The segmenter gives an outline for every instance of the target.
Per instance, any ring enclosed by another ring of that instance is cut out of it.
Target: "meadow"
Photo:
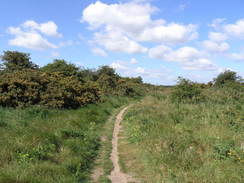
[[[228,87],[219,88],[213,87],[205,89],[201,89],[201,95],[195,98],[194,97],[185,101],[176,100],[175,93],[180,92],[187,95],[181,95],[186,97],[189,93],[198,93],[193,90],[189,90],[184,93],[180,88],[168,89],[147,97],[130,108],[126,116],[123,125],[124,130],[121,136],[125,137],[120,144],[120,162],[121,166],[125,172],[129,172],[137,178],[138,182],[147,183],[179,183],[183,182],[204,183],[239,183],[244,181],[244,89],[243,85],[239,85],[238,90]]]
[[[133,99],[123,97],[108,97],[104,102],[97,104],[90,104],[79,109],[69,110],[65,109],[61,110],[53,109],[49,109],[41,107],[33,107],[22,109],[0,108],[0,132],[1,136],[0,141],[0,183],[50,183],[85,182],[89,182],[90,174],[92,168],[100,146],[100,136],[103,131],[103,126],[115,109],[127,103]]]

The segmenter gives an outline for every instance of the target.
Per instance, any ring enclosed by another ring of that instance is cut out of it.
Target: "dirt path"
[[[131,178],[130,176],[125,174],[120,171],[119,162],[118,145],[118,141],[119,137],[118,137],[121,126],[120,124],[122,120],[123,115],[128,108],[129,106],[121,110],[119,114],[117,115],[114,127],[113,137],[112,142],[112,147],[111,160],[113,164],[114,168],[109,177],[112,182],[113,183],[127,183]]]

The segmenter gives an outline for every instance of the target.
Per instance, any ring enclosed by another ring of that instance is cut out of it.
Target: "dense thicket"
[[[100,101],[101,97],[109,95],[124,96],[133,96],[142,94],[139,88],[141,88],[143,83],[141,78],[124,78],[118,75],[113,68],[106,66],[100,66],[97,70],[87,69],[82,69],[64,60],[54,60],[54,62],[40,68],[32,62],[29,54],[15,51],[5,51],[1,57],[3,63],[0,72],[0,106],[7,107],[24,107],[34,105],[39,105],[54,108],[77,108],[83,105]]]

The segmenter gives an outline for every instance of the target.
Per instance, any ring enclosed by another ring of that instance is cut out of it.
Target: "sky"
[[[41,66],[45,65],[56,59],[63,59],[82,68],[96,68],[102,65],[108,65],[112,67],[122,76],[134,77],[141,76],[145,82],[163,85],[172,85],[176,83],[179,76],[198,82],[209,82],[220,73],[226,70],[231,70],[236,72],[244,78],[244,0],[207,0],[203,1],[189,0],[123,0],[119,1],[113,0],[43,0],[39,1],[33,0],[1,0],[0,7],[0,54],[7,50],[15,50],[31,54],[32,61]]]

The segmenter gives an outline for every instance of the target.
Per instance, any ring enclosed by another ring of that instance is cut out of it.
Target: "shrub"
[[[178,79],[178,83],[171,95],[171,97],[172,101],[177,102],[198,102],[202,100],[203,100],[204,96],[203,98],[201,87],[200,89],[199,85],[187,79],[186,79],[179,77]]]
[[[5,51],[3,55],[1,57],[2,62],[3,60],[2,69],[0,69],[0,70],[4,70],[11,71],[25,69],[37,69],[38,67],[38,66],[30,61],[30,54],[26,53],[24,53],[16,51]]]
[[[240,83],[242,79],[241,78],[240,76],[237,76],[237,73],[233,71],[227,70],[223,72],[218,75],[214,80],[214,82],[215,86],[222,87],[227,84],[230,86],[231,84],[236,83]]]
[[[86,104],[93,103],[99,101],[100,95],[98,87],[92,83],[82,83],[72,76],[66,77],[61,74],[57,73],[44,73],[40,71],[30,70],[23,70],[17,71],[0,75],[0,105],[6,107],[24,107],[34,105],[41,105],[53,108],[76,108]]]

